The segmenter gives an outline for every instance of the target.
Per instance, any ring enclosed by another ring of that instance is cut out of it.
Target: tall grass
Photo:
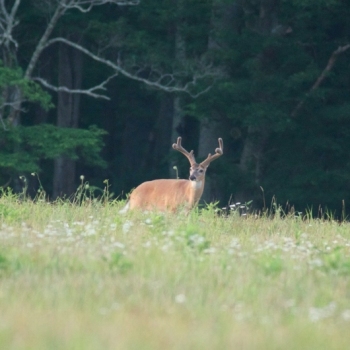
[[[50,203],[40,198],[34,201],[23,200],[4,192],[0,198],[0,349],[230,349],[348,349],[350,344],[350,224],[293,216],[240,216],[234,213],[225,217],[218,216],[212,207],[193,211],[189,216],[131,212],[123,216],[117,213],[124,203],[118,201],[92,200],[83,196],[77,202],[61,201]]]

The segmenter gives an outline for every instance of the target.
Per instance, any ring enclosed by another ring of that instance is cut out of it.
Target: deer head
[[[182,137],[178,137],[177,142],[172,145],[173,149],[177,150],[186,156],[190,163],[190,173],[189,180],[197,182],[201,182],[205,177],[206,170],[212,161],[223,155],[223,141],[220,137],[218,140],[219,144],[219,148],[215,148],[215,152],[214,156],[209,153],[207,158],[199,164],[196,161],[192,150],[189,152],[181,146]]]

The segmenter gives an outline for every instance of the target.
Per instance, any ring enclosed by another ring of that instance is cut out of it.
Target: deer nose
[[[197,178],[193,175],[192,175],[188,178],[192,181],[195,181],[196,179]]]

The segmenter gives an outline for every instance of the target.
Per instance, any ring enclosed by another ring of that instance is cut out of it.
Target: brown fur
[[[204,178],[200,188],[196,189],[193,188],[195,183],[189,180],[159,179],[161,180],[156,180],[145,182],[138,186],[132,193],[129,199],[130,209],[155,210],[175,212],[179,208],[183,207],[189,210],[198,203],[203,191],[204,185]]]
[[[205,181],[205,175],[207,168],[211,162],[223,154],[223,142],[221,138],[218,139],[219,147],[215,149],[215,155],[209,154],[207,158],[200,164],[196,163],[193,151],[189,152],[184,149],[181,144],[181,137],[178,137],[176,144],[173,144],[173,148],[186,156],[191,164],[190,173],[190,180],[184,180],[162,179],[145,182],[138,186],[132,193],[126,206],[119,212],[124,213],[130,209],[153,210],[175,212],[179,209],[184,209],[188,212],[197,204],[201,197],[203,192]]]

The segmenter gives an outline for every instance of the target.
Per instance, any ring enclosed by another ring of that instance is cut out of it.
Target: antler
[[[191,152],[189,152],[182,147],[181,142],[182,138],[180,137],[177,138],[177,143],[172,145],[173,149],[174,149],[180,152],[185,155],[188,159],[191,165],[197,164],[192,149]]]
[[[211,162],[219,157],[223,155],[223,142],[222,138],[219,138],[218,140],[219,144],[219,148],[216,148],[215,150],[215,154],[213,155],[212,156],[209,152],[207,159],[200,163],[200,165],[206,168],[207,167],[208,167]]]

